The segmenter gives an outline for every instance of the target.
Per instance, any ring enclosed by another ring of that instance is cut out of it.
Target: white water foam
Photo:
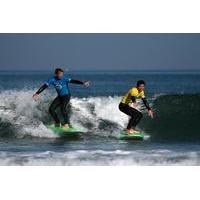
[[[32,166],[37,165],[50,165],[54,166],[58,165],[59,166],[64,165],[79,166],[77,165],[86,166],[107,165],[116,166],[141,165],[148,165],[152,166],[159,165],[200,165],[200,159],[199,152],[177,152],[169,150],[163,150],[156,150],[147,151],[143,150],[127,151],[118,150],[112,151],[94,150],[90,151],[86,150],[82,150],[63,152],[65,153],[48,151],[39,153],[40,152],[30,153],[16,153],[0,152],[0,165],[28,165]]]
[[[57,137],[53,132],[47,129],[41,121],[40,119],[41,119],[43,115],[42,110],[38,109],[38,104],[41,102],[34,102],[32,98],[33,91],[5,91],[0,93],[0,112],[1,122],[4,123],[10,124],[17,137],[22,137],[25,135],[29,135],[39,137]]]
[[[41,96],[38,102],[34,102],[31,95],[35,92],[31,90],[24,90],[22,91],[5,91],[0,93],[0,110],[1,122],[10,124],[14,130],[15,134],[19,137],[23,137],[25,135],[29,135],[37,137],[57,137],[54,133],[47,129],[44,123],[50,123],[49,118],[48,108],[54,97],[52,97],[49,93]],[[89,131],[95,134],[103,135],[107,136],[111,135],[117,137],[121,129],[125,127],[128,121],[128,117],[126,115],[119,111],[118,107],[121,97],[115,96],[117,97],[99,97],[77,98],[72,98],[71,102],[72,104],[72,108],[71,123],[74,127],[78,127],[86,131]]]

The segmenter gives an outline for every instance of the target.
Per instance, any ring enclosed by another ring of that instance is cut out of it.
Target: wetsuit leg
[[[129,116],[131,117],[127,126],[127,129],[135,128],[141,119],[142,117],[142,113],[135,109],[130,107],[128,112],[131,114]]]
[[[138,124],[142,117],[142,113],[135,109],[131,107],[126,104],[120,103],[119,106],[119,110],[128,115],[131,117],[127,126],[127,129],[135,128],[137,124]]]
[[[70,124],[69,117],[70,103],[69,105],[70,99],[70,95],[64,95],[66,96],[62,96],[61,99],[61,112],[63,116],[64,120],[64,124]]]
[[[140,121],[143,116],[142,113],[137,110],[136,109],[137,113],[136,116],[132,125],[132,127],[136,127],[137,125]]]
[[[61,105],[61,101],[59,96],[57,96],[53,101],[50,106],[49,108],[49,112],[53,118],[56,124],[59,124],[60,122],[60,121],[56,112],[56,108]]]

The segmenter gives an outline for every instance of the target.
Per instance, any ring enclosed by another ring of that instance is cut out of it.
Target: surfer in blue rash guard
[[[56,68],[55,71],[55,75],[53,76],[44,83],[33,96],[33,98],[36,102],[39,97],[39,94],[45,90],[47,88],[52,85],[54,86],[57,92],[58,96],[54,99],[49,108],[49,112],[53,118],[55,122],[55,126],[58,127],[60,127],[60,121],[56,112],[56,110],[59,106],[61,108],[61,112],[63,116],[64,120],[64,124],[63,127],[65,128],[69,128],[69,120],[68,111],[70,99],[71,96],[70,91],[68,85],[70,83],[84,85],[85,87],[89,87],[90,83],[89,81],[82,81],[71,79],[68,76],[64,75],[64,71],[60,68]]]

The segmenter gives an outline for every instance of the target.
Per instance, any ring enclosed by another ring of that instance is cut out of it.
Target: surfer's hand
[[[154,114],[152,110],[148,110],[148,115],[153,119],[154,118]]]
[[[90,81],[85,81],[84,84],[85,87],[89,87],[90,85]]]
[[[33,96],[34,101],[37,101],[39,97],[39,94],[35,93]]]

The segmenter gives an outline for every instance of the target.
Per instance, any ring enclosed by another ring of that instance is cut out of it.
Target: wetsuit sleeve
[[[146,98],[142,98],[142,100],[145,106],[148,110],[152,110],[151,109],[148,102]]]
[[[45,84],[40,87],[36,93],[37,94],[39,94],[43,91],[49,86],[45,83]]]
[[[69,82],[75,84],[84,84],[84,82],[82,81],[72,79],[71,78]]]
[[[131,101],[134,103],[136,100],[135,96],[131,96]]]
[[[46,81],[38,90],[36,93],[37,94],[39,94],[43,91],[49,86],[53,84],[54,80],[54,78],[52,77]]]

